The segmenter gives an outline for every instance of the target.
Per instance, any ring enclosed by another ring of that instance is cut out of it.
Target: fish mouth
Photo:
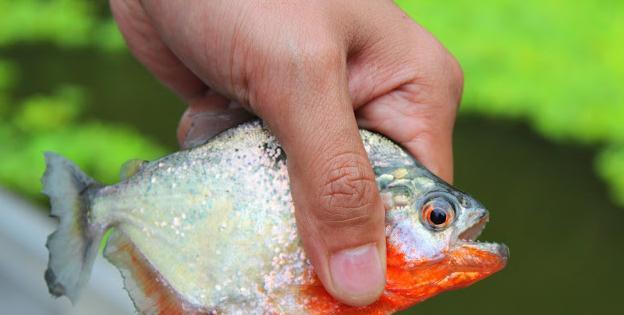
[[[475,219],[473,224],[468,226],[465,230],[458,234],[454,247],[469,248],[483,252],[484,255],[488,253],[498,258],[497,264],[505,264],[509,258],[510,254],[507,245],[491,242],[485,242],[477,240],[480,235],[489,221],[489,216],[486,210],[480,210],[481,214]]]
[[[472,225],[468,227],[462,232],[458,236],[459,240],[471,242],[475,242],[482,232],[489,221],[489,215],[484,212]]]

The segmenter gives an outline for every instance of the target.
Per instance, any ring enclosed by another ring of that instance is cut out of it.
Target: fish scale
[[[70,162],[55,154],[46,153],[47,171],[43,178],[44,192],[51,198],[52,214],[60,218],[59,229],[49,237],[50,262],[45,276],[52,294],[75,300],[88,278],[99,240],[106,231],[112,230],[104,255],[125,275],[126,287],[139,312],[147,314],[386,314],[407,307],[446,290],[467,286],[503,268],[509,253],[504,245],[493,243],[477,243],[472,235],[462,238],[463,232],[483,229],[488,212],[476,200],[445,183],[427,170],[400,147],[382,136],[365,130],[359,132],[376,176],[378,186],[386,207],[386,230],[388,254],[387,285],[380,299],[367,307],[352,307],[336,301],[324,290],[303,250],[297,231],[287,169],[287,157],[277,140],[261,121],[253,121],[228,130],[201,146],[172,154],[152,162],[128,162],[122,169],[122,182],[104,187],[85,175]],[[440,210],[449,221],[442,227],[433,225],[423,214]]]

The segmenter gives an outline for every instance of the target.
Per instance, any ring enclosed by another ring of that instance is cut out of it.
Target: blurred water
[[[615,313],[619,309],[620,285],[624,280],[624,254],[622,250],[624,210],[616,207],[609,201],[604,184],[595,176],[592,168],[593,150],[569,144],[557,144],[543,140],[523,124],[462,115],[458,120],[455,136],[456,185],[481,200],[491,211],[491,221],[481,239],[505,242],[511,248],[511,260],[507,269],[469,288],[444,294],[416,306],[405,314],[528,314],[562,314]],[[182,103],[157,83],[129,56],[95,52],[69,54],[46,47],[46,55],[31,47],[14,49],[8,53],[18,61],[24,75],[17,91],[18,95],[27,95],[60,83],[73,83],[87,87],[91,107],[88,116],[104,120],[127,123],[174,148],[176,122],[183,109]]]

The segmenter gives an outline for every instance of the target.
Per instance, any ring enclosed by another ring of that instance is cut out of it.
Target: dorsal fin
[[[123,164],[120,171],[120,175],[121,181],[125,180],[131,177],[141,170],[141,169],[148,161],[137,159],[131,159],[133,160],[129,160]]]
[[[168,283],[157,270],[155,270],[149,262],[133,243],[119,230],[115,229],[111,234],[104,253],[105,257],[119,269],[124,279],[124,284],[139,314],[154,315],[187,315],[213,314],[215,313],[191,304],[183,299]]]

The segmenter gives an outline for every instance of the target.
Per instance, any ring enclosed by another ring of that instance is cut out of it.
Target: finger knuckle
[[[340,226],[349,225],[358,225],[367,223],[373,218],[376,204],[378,198],[375,180],[367,161],[358,155],[354,154],[342,154],[332,159],[329,163],[328,171],[321,186],[320,199],[320,207],[316,214],[318,219],[327,224]]]
[[[286,61],[290,66],[289,69],[292,69],[291,75],[296,76],[305,75],[306,78],[316,74],[323,75],[328,74],[333,72],[344,64],[346,59],[343,55],[337,42],[326,38],[320,38],[316,39],[312,38],[307,39],[296,37],[292,44],[286,45],[283,53]]]
[[[302,93],[302,88],[311,93],[317,93],[321,95],[333,87],[335,83],[346,68],[346,60],[338,44],[330,39],[323,39],[316,35],[311,35],[307,39],[298,34],[291,34],[282,39],[282,41],[271,48],[271,53],[259,64],[261,68],[250,71],[252,78],[251,103],[260,114],[268,112],[283,112],[289,107],[299,103],[301,95],[308,95]]]

